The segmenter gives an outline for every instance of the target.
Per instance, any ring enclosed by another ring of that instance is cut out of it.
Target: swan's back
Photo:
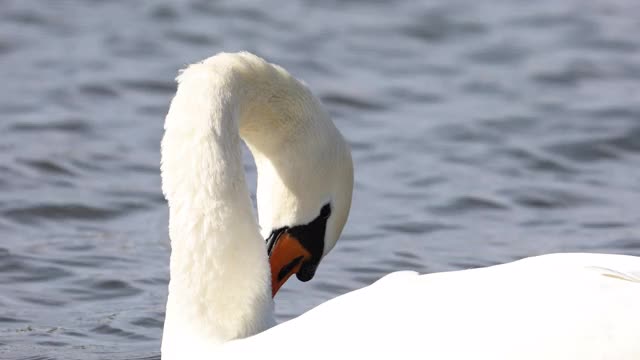
[[[275,350],[283,358],[325,358],[348,355],[432,359],[582,359],[640,359],[640,258],[620,255],[580,254],[555,254],[524,259],[512,263],[479,269],[422,275],[411,272],[394,273],[363,289],[346,294],[323,304],[299,317],[251,338],[237,342],[233,347],[275,356]]]

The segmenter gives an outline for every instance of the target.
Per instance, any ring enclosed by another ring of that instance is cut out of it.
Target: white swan
[[[178,77],[179,85],[167,116],[162,147],[163,190],[170,206],[171,276],[162,346],[162,360],[252,356],[281,359],[308,359],[391,356],[426,359],[640,359],[640,258],[618,255],[590,254],[559,254],[536,257],[487,268],[427,275],[405,272],[392,273],[372,285],[333,299],[297,318],[274,327],[272,294],[294,273],[302,280],[310,280],[321,258],[333,248],[348,216],[353,183],[352,166],[348,147],[322,107],[309,90],[280,68],[248,53],[218,55],[189,67]],[[240,135],[245,140],[254,157],[258,171],[258,210],[262,237],[253,215],[241,159]]]

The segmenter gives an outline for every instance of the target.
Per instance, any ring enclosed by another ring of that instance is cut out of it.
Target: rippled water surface
[[[370,283],[391,270],[408,269],[429,272],[484,266],[548,252],[593,251],[640,255],[640,4],[637,0],[448,1],[233,1],[62,1],[2,0],[0,4],[0,303],[0,359],[129,359],[158,358],[168,278],[167,208],[160,191],[159,148],[164,115],[175,88],[173,80],[179,68],[220,51],[249,50],[280,64],[305,81],[323,100],[351,144],[356,168],[356,186],[351,217],[340,242],[310,283],[289,282],[279,295],[277,310],[280,321],[291,318],[332,297]],[[248,161],[250,180],[256,173]]]

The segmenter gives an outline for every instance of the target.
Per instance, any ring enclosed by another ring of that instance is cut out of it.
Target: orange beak
[[[269,259],[272,277],[272,296],[274,297],[279,289],[288,279],[292,275],[298,272],[304,261],[311,259],[311,253],[301,245],[298,239],[287,233],[283,233],[277,240],[273,248]]]

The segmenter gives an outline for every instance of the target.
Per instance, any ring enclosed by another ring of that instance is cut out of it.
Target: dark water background
[[[640,254],[640,0],[444,1],[242,1],[216,2],[190,0],[128,1],[0,0],[0,359],[134,359],[158,357],[168,276],[167,208],[160,191],[159,150],[163,119],[175,87],[173,80],[179,68],[220,51],[249,50],[280,64],[305,81],[323,100],[352,146],[357,175],[352,214],[341,241],[310,283],[289,282],[279,295],[277,309],[280,320],[291,318],[328,299],[370,283],[389,271],[407,269],[430,272],[489,265],[549,252],[588,251]],[[252,165],[248,165],[251,180],[256,177]]]

